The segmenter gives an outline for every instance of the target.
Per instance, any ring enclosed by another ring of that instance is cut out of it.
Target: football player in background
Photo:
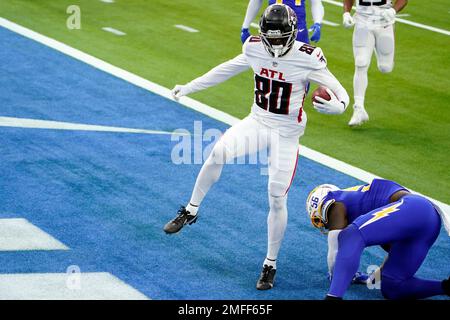
[[[266,8],[260,20],[260,36],[253,36],[247,39],[243,46],[243,53],[228,61],[219,65],[200,77],[195,79],[184,85],[176,85],[172,92],[175,99],[211,87],[225,81],[231,77],[251,68],[254,73],[254,102],[248,116],[227,130],[215,146],[199,172],[190,200],[186,207],[181,207],[176,217],[164,226],[164,231],[169,234],[179,232],[184,225],[196,222],[200,204],[213,184],[219,179],[224,164],[247,154],[254,154],[260,150],[268,150],[269,159],[268,172],[268,184],[269,212],[267,220],[268,230],[268,242],[267,253],[256,289],[263,290],[272,289],[276,268],[276,261],[287,224],[287,195],[297,167],[299,138],[303,135],[307,120],[303,107],[307,82],[312,81],[329,88],[330,101],[317,96],[313,107],[319,112],[330,114],[340,114],[344,112],[349,102],[348,94],[339,82],[327,68],[327,63],[321,49],[296,41],[297,29],[297,20],[294,12],[289,6],[275,4]]]
[[[365,95],[368,83],[368,71],[374,49],[375,50],[379,72],[388,73],[392,71],[394,66],[394,26],[396,14],[406,6],[408,0],[396,0],[394,5],[392,0],[356,0],[356,14],[352,17],[351,12],[354,0],[343,0],[344,7],[343,22],[344,27],[351,28],[354,24],[353,41],[353,50],[355,65],[355,70],[353,83],[354,87],[354,109],[352,117],[348,124],[351,126],[358,126],[370,119],[365,109],[364,104]]]
[[[389,253],[381,268],[381,292],[386,299],[419,299],[439,295],[450,294],[450,278],[442,281],[425,280],[414,276],[424,260],[429,250],[439,235],[441,226],[441,218],[450,236],[450,218],[435,205],[423,196],[411,194],[406,188],[392,181],[381,179],[375,179],[369,184],[341,190],[335,186],[327,184],[321,185],[312,190],[307,199],[306,208],[313,225],[323,231],[328,230],[328,266],[332,281],[326,299],[342,299],[346,290],[359,266],[361,254],[365,247],[380,245]]]
[[[305,0],[268,0],[269,5],[276,4],[285,4],[292,8],[296,14],[297,18],[297,25],[298,31],[296,39],[305,43],[309,43],[308,31],[312,32],[311,41],[318,42],[321,36],[321,25],[324,14],[324,8],[321,0],[310,0],[313,23],[309,30],[307,29],[306,20]],[[250,35],[249,28],[251,23],[254,19],[262,6],[263,0],[250,0],[247,9],[246,14],[241,31],[241,39],[243,44]]]

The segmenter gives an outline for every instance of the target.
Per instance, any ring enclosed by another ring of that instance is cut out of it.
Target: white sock
[[[194,215],[194,216],[196,215],[198,210],[198,206],[194,205],[190,203],[186,206],[186,210],[191,214],[189,215]]]
[[[287,196],[277,197],[269,196],[269,201],[270,209],[269,214],[267,219],[268,229],[268,245],[266,258],[265,263],[272,266],[276,269],[276,261],[281,244],[284,237],[285,230],[287,225]]]
[[[356,67],[355,70],[353,82],[354,88],[354,96],[355,104],[362,107],[364,106],[364,99],[366,91],[368,84],[368,66],[364,67]]]
[[[264,261],[263,265],[265,265],[272,266],[274,270],[275,268],[276,270],[276,260],[271,260],[273,259],[266,258]]]
[[[354,99],[356,107],[357,106],[364,108],[364,97],[356,97],[355,95]]]

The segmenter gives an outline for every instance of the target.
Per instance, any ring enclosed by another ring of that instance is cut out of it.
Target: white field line
[[[0,117],[0,127],[9,127],[28,128],[41,129],[62,130],[85,131],[107,132],[122,133],[148,134],[163,135],[188,135],[187,133],[183,133],[175,131],[173,132],[150,130],[138,129],[119,127],[104,126],[96,125],[91,125],[75,123],[52,121],[31,119],[7,117]]]
[[[0,300],[148,300],[150,299],[140,292],[120,279],[107,272],[82,272],[68,273],[22,273],[0,274]]]
[[[114,3],[114,0],[100,0],[101,2],[108,3]]]
[[[6,219],[0,219],[0,252],[9,251],[18,251],[41,250],[69,250],[68,247],[52,236],[31,223],[27,220],[23,218],[10,218]]]
[[[322,20],[322,24],[331,26],[336,27],[340,25],[337,23],[326,20]]]
[[[404,19],[400,18],[396,18],[396,22],[398,22],[409,25],[419,28],[431,31],[449,36],[450,35],[450,31],[434,27]],[[343,7],[343,5],[342,1],[326,0],[322,0],[322,2],[338,6]]]
[[[191,32],[189,33],[194,33],[199,32],[199,30],[183,25],[175,25],[173,26],[184,31]]]
[[[113,75],[135,85],[172,100],[171,90],[134,74],[130,72],[112,65],[102,60],[67,45],[0,17],[0,26],[1,26],[45,45],[74,58],[105,72]],[[300,146],[300,154],[316,162],[348,175],[365,182],[370,182],[375,178],[380,178],[378,176],[333,158],[304,146]],[[183,105],[229,125],[237,123],[240,119],[188,97],[184,96],[178,102]],[[427,197],[441,207],[444,211],[450,215],[450,206],[433,198]]]
[[[109,27],[103,27],[102,30],[104,30],[104,31],[112,33],[119,36],[123,36],[127,34],[119,30]]]

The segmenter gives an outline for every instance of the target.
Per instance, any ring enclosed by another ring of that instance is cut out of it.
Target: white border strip
[[[111,27],[103,27],[102,30],[104,30],[104,31],[112,33],[119,36],[123,36],[127,34],[126,33],[119,30],[115,29]]]
[[[322,24],[331,26],[335,27],[339,26],[339,24],[334,22],[333,22],[323,19],[322,22]]]
[[[38,42],[92,66],[107,73],[111,74],[130,83],[164,97],[173,100],[170,89],[164,87],[143,78],[125,70],[117,67],[74,48],[24,27],[0,17],[0,26]],[[300,154],[314,161],[360,180],[365,182],[369,182],[379,177],[373,174],[333,158],[304,146],[300,146]],[[184,96],[178,102],[183,105],[229,125],[237,123],[240,119],[188,97]],[[450,206],[446,204],[429,197],[427,197],[438,205],[446,212],[450,213]]]
[[[21,128],[40,129],[61,130],[84,131],[106,132],[121,133],[145,134],[162,135],[169,135],[173,136],[188,135],[190,134],[175,131],[171,132],[167,131],[152,130],[128,128],[85,124],[44,120],[9,117],[0,117],[0,127],[10,127]]]
[[[449,36],[450,35],[450,31],[434,27],[404,19],[398,18],[396,18],[396,21],[402,23],[416,27],[427,30],[442,34]],[[342,1],[340,2],[332,0],[322,0],[322,2],[338,6],[343,7],[343,5]]]
[[[195,33],[199,32],[199,30],[183,25],[175,25],[173,26],[184,31],[190,32],[191,33]]]

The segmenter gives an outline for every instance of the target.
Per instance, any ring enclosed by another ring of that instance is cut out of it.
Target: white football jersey
[[[307,87],[309,82],[308,77],[309,73],[313,70],[325,69],[327,64],[321,49],[301,42],[295,42],[293,47],[285,56],[274,58],[268,54],[259,36],[249,37],[243,47],[243,51],[248,63],[254,72],[254,79],[255,83],[254,92],[254,102],[252,108],[252,113],[270,126],[280,126],[281,122],[291,130],[295,132],[298,127],[306,125],[306,115],[303,110],[303,106]]]
[[[387,21],[383,18],[381,14],[383,11],[393,7],[392,0],[356,0],[356,13],[355,18],[357,22],[366,24],[370,26],[382,26],[389,25],[394,23],[394,21]]]
[[[251,109],[252,115],[259,121],[272,128],[279,130],[280,134],[286,136],[299,135],[303,133],[306,123],[306,114],[303,109],[304,101],[307,94],[306,90],[310,81],[320,84],[332,90],[344,106],[348,106],[349,98],[347,92],[327,68],[327,63],[321,49],[302,42],[295,42],[290,51],[282,57],[274,58],[267,52],[259,36],[252,36],[247,39],[243,46],[243,53],[228,61],[212,69],[204,75],[186,84],[189,92],[195,92],[218,84],[237,74],[246,70],[251,67],[254,73],[254,102]]]

